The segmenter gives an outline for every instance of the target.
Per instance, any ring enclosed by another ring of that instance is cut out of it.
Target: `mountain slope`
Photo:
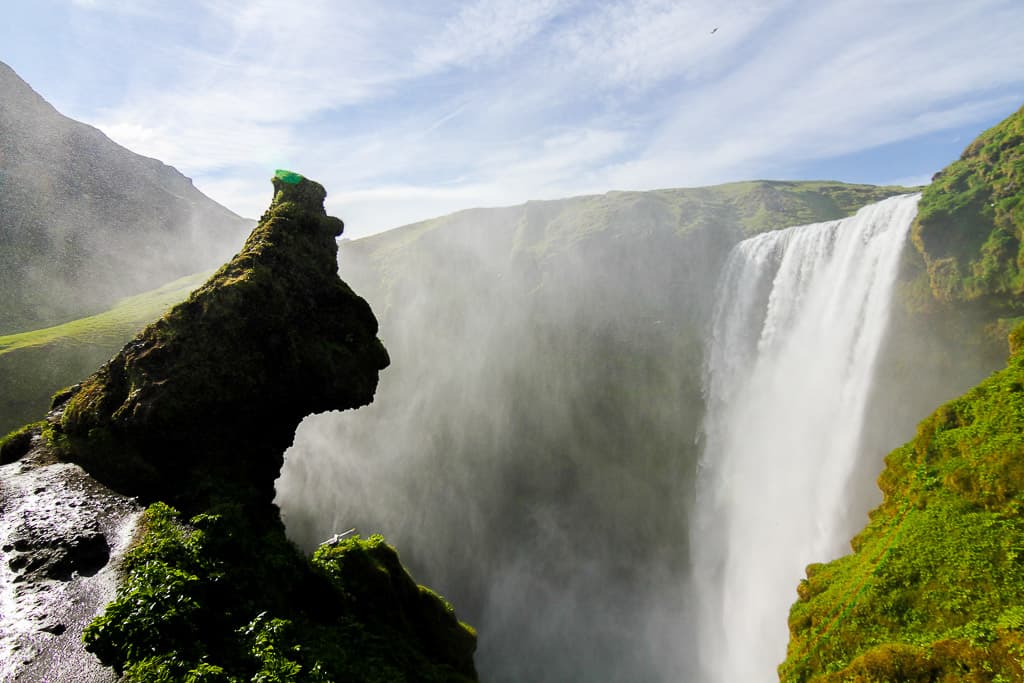
[[[121,300],[113,308],[95,315],[42,329],[0,336],[0,433],[4,433],[29,421],[48,407],[50,396],[58,390],[82,379],[110,357],[147,324],[159,318],[170,306],[183,300],[206,279],[208,273],[181,278],[156,289]]]
[[[212,267],[232,253],[252,224],[203,196],[180,172],[156,160],[137,155],[112,142],[98,130],[62,116],[4,64],[0,62],[0,292],[0,334],[38,328],[101,311],[119,299],[151,289],[179,277]]]

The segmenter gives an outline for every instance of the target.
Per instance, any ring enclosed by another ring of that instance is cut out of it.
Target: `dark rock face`
[[[296,185],[275,178],[275,199],[240,252],[185,301],[149,327],[64,399],[59,426],[71,457],[96,476],[123,491],[193,507],[181,497],[203,499],[202,482],[230,482],[233,487],[252,486],[267,503],[273,498],[272,485],[298,422],[310,413],[361,406],[371,402],[379,373],[390,361],[377,336],[377,322],[368,305],[337,277],[335,237],[343,231],[342,221],[325,215],[323,186],[302,178]]]

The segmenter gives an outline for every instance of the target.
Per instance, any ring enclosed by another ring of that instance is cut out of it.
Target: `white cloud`
[[[120,143],[179,167],[212,195],[245,215],[258,215],[267,201],[266,179],[276,166],[293,167],[325,183],[338,210],[404,222],[469,205],[502,204],[569,193],[700,184],[771,175],[772,171],[990,119],[1013,110],[1024,93],[1024,7],[1016,0],[980,0],[970,3],[862,0],[746,2],[640,0],[594,3],[565,0],[442,2],[419,6],[387,0],[378,2],[314,0],[286,5],[266,0],[218,0],[174,6],[190,22],[170,22],[167,33],[137,53],[159,80],[128,82],[121,101],[98,103],[91,112],[70,114],[97,124]],[[143,4],[95,0],[86,11],[128,11]]]
[[[416,51],[416,65],[420,72],[429,73],[452,66],[469,68],[507,56],[538,35],[550,21],[567,10],[575,3],[564,0],[478,0],[463,6],[454,17],[446,21],[441,32]]]

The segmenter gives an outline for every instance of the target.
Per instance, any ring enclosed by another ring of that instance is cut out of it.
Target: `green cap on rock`
[[[275,177],[276,179],[288,184],[298,184],[305,178],[302,175],[285,169],[277,169],[275,172]]]

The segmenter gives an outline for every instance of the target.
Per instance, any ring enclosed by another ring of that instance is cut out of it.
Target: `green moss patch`
[[[343,681],[475,681],[472,659],[476,634],[458,622],[448,603],[413,582],[383,538],[349,539],[338,545],[321,547],[310,564],[285,538],[281,528],[254,528],[240,508],[229,507],[182,522],[175,510],[159,502],[146,509],[139,538],[122,563],[123,579],[116,599],[84,631],[85,648],[123,675],[126,681],[310,682]]]
[[[939,173],[923,193],[912,235],[915,244],[925,259],[931,291],[937,299],[944,302],[985,301],[986,305],[1022,310],[1015,297],[1024,291],[1024,247],[1024,107],[999,124],[981,135],[965,150],[960,159]]]
[[[787,660],[779,669],[783,681],[1015,681],[1024,676],[1024,479],[1024,356],[1018,352],[1003,369],[960,398],[946,404],[921,423],[914,440],[890,454],[878,483],[886,496],[882,505],[871,513],[870,525],[853,540],[853,554],[827,564],[810,566],[789,617],[791,637]]]
[[[26,425],[7,434],[0,439],[0,465],[4,465],[19,459],[29,451],[33,437],[39,434],[44,423],[40,422]]]

